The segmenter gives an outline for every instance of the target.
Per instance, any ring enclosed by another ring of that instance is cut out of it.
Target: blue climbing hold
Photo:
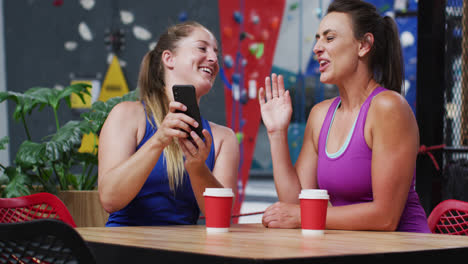
[[[181,12],[178,17],[179,22],[185,22],[187,20],[188,16],[187,12],[183,11],[185,12]]]
[[[242,14],[238,11],[235,11],[234,14],[234,19],[237,23],[241,24],[243,22],[243,18]]]

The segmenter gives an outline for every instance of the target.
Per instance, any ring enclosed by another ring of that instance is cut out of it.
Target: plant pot
[[[59,191],[58,196],[64,203],[68,209],[78,227],[104,227],[109,215],[103,208],[100,202],[98,190],[80,191],[72,190],[70,191]]]

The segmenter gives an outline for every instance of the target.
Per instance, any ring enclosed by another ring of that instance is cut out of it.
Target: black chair
[[[50,219],[42,219],[24,222],[14,223],[4,223],[0,224],[0,263],[9,263],[62,264],[73,264],[77,263],[81,264],[96,263],[94,256],[84,240],[74,228],[60,220]]]

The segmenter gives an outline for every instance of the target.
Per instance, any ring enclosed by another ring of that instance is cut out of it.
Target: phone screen
[[[202,123],[199,109],[196,97],[195,87],[192,85],[174,85],[172,89],[173,89],[174,100],[180,102],[185,105],[188,109],[184,112],[182,111],[178,111],[186,114],[194,119],[199,125],[196,129],[190,125],[190,128],[197,133],[200,138],[204,139],[202,132],[203,126],[202,128]]]

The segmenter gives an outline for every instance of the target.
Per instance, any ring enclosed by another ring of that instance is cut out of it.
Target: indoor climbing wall
[[[3,1],[3,15],[5,38],[5,50],[6,84],[9,91],[22,92],[35,86],[62,88],[78,80],[88,81],[93,84],[92,101],[104,99],[126,90],[125,82],[130,91],[135,90],[141,61],[143,57],[156,43],[158,36],[170,25],[188,20],[196,20],[210,29],[219,41],[219,23],[217,2],[210,0],[181,0],[164,3],[163,7],[159,1],[140,0],[136,3],[124,0],[78,0],[74,1],[56,0],[42,1],[18,0],[16,1]],[[203,97],[200,104],[201,113],[207,119],[216,123],[225,124],[224,105],[224,93],[222,83],[217,79],[210,93]],[[34,113],[25,121],[35,129],[33,140],[37,140],[55,132],[53,112],[45,108],[42,112]],[[14,157],[20,144],[26,137],[22,124],[10,118],[16,105],[8,103],[8,127],[10,138],[10,158]],[[85,107],[70,109],[64,104],[60,106],[58,115],[60,123],[79,118]],[[110,78],[113,68],[122,73],[119,78]]]
[[[222,62],[220,74],[225,86],[225,98],[226,120],[227,125],[235,131],[239,141],[241,154],[238,185],[238,193],[233,214],[239,213],[244,196],[244,191],[249,176],[256,139],[261,117],[257,95],[259,87],[264,86],[264,80],[271,72],[273,58],[285,4],[285,0],[266,0],[248,1],[218,0],[219,9],[220,29],[222,48]],[[271,157],[263,157],[267,160]]]

